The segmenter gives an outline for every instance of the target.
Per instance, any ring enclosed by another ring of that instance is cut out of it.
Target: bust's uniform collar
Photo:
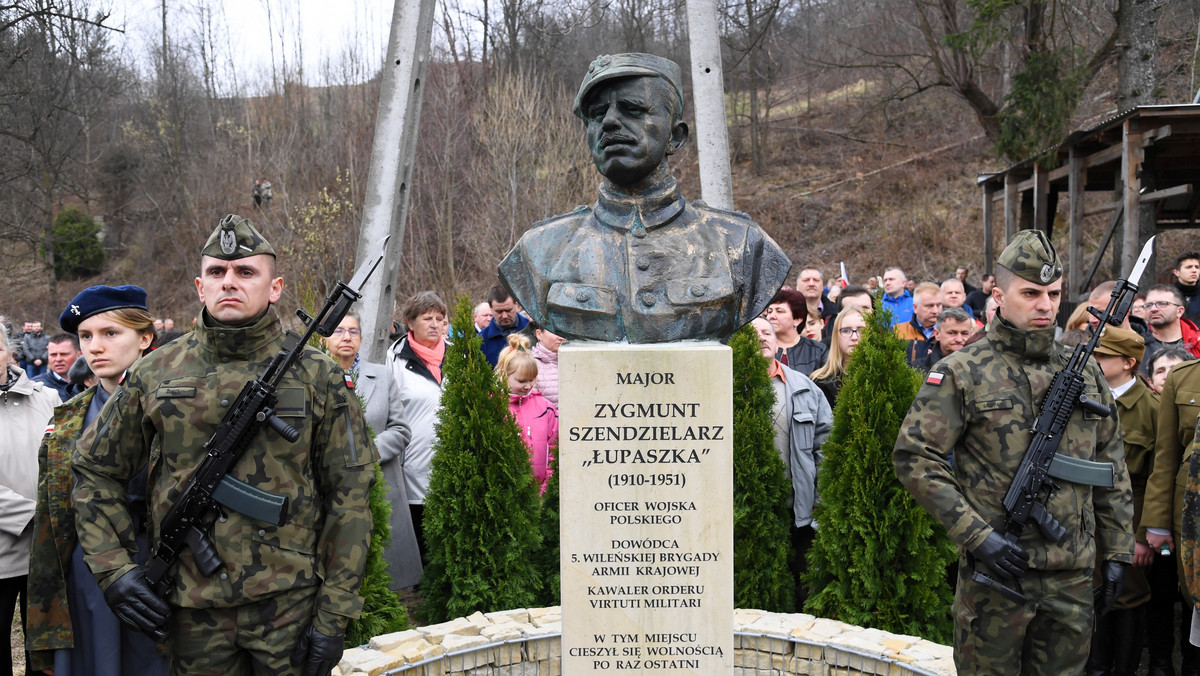
[[[601,185],[594,213],[597,220],[607,226],[637,235],[669,223],[681,213],[686,205],[674,178],[669,177],[646,189],[631,194],[606,180]]]

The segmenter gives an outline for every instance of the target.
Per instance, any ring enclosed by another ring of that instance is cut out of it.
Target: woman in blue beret
[[[136,286],[93,286],[76,295],[58,320],[64,330],[77,335],[85,359],[98,382],[57,408],[39,452],[39,478],[29,581],[28,664],[30,671],[53,669],[54,676],[118,676],[122,674],[166,675],[168,667],[151,640],[123,624],[112,614],[78,547],[71,499],[71,456],[75,442],[96,417],[132,365],[153,347],[156,336],[146,302],[146,291]],[[145,472],[131,481],[130,497],[135,506],[142,500],[141,519],[145,519],[144,497],[146,478]],[[140,564],[146,560],[144,529],[139,537]]]

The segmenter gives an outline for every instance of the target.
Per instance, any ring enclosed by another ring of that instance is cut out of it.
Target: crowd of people
[[[145,292],[134,286],[93,286],[74,297],[59,319],[60,333],[47,334],[41,321],[24,321],[20,331],[0,316],[0,389],[9,459],[0,472],[0,622],[20,608],[27,632],[30,669],[65,674],[165,673],[166,661],[147,636],[193,622],[219,621],[191,603],[183,610],[144,599],[144,583],[130,573],[146,562],[147,517],[165,497],[157,455],[140,441],[122,459],[88,457],[82,444],[101,454],[94,436],[102,408],[132,373],[144,375],[125,384],[138,402],[129,419],[153,417],[147,406],[187,404],[201,381],[175,375],[160,387],[133,366],[149,353],[191,362],[210,340],[213,360],[234,333],[223,320],[255,320],[238,341],[252,339],[267,350],[277,318],[254,331],[283,284],[274,274],[274,252],[246,220],[221,225],[204,250],[200,293],[205,309],[185,338],[170,350],[162,347],[180,336],[171,320],[151,317]],[[1179,637],[1184,673],[1200,673],[1200,653],[1188,643],[1191,616],[1173,631],[1174,603],[1192,604],[1173,551],[1181,535],[1182,491],[1197,414],[1200,372],[1190,367],[1200,352],[1200,254],[1188,253],[1176,260],[1173,284],[1151,286],[1137,297],[1126,322],[1103,332],[1095,356],[1118,413],[1124,457],[1137,507],[1129,537],[1138,536],[1125,589],[1113,611],[1096,623],[1088,674],[1133,674],[1146,643],[1152,674],[1170,674],[1174,637]],[[1017,308],[989,273],[972,286],[965,266],[946,279],[916,282],[895,266],[857,286],[826,279],[818,268],[804,267],[753,323],[776,397],[772,415],[775,443],[791,485],[793,569],[799,576],[816,531],[812,516],[822,449],[848,366],[872,311],[887,310],[911,367],[941,378],[949,357],[1004,327]],[[409,297],[396,315],[394,341],[380,365],[363,359],[360,316],[351,310],[323,344],[363,407],[392,504],[410,507],[392,510],[390,546],[385,554],[395,589],[414,586],[421,578],[425,544],[421,525],[435,446],[447,341],[452,341],[447,304],[433,291]],[[505,289],[497,284],[473,312],[484,355],[510,399],[510,409],[528,451],[532,478],[543,492],[550,475],[558,428],[558,350],[565,340],[530,320]],[[1098,328],[1097,314],[1108,304],[1115,282],[1102,283],[1054,335],[1064,345],[1080,344]],[[321,657],[324,639],[345,628],[309,607],[308,633],[288,639]],[[80,480],[114,490],[122,506],[119,519],[93,500],[78,506]],[[221,253],[221,229],[249,242],[249,257]],[[177,649],[200,661],[210,659],[211,646],[196,642]],[[104,428],[117,449],[129,432]],[[77,528],[76,513],[94,515],[95,523]],[[177,402],[161,392],[168,383],[183,395]],[[243,362],[242,380],[254,376],[250,362]],[[348,418],[342,426],[350,437],[357,422]],[[142,599],[135,610],[120,599]],[[250,283],[229,280],[239,275],[256,278]],[[121,475],[96,469],[122,466]],[[309,588],[293,580],[286,590]],[[804,601],[803,585],[797,585],[797,602]]]

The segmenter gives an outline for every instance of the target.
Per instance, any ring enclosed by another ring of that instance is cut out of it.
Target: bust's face
[[[649,176],[660,164],[670,149],[676,125],[666,100],[668,86],[656,77],[636,76],[607,81],[598,85],[589,92],[582,108],[586,122],[587,141],[595,165],[600,173],[617,185],[631,185]],[[686,136],[686,125],[679,124],[684,130]]]

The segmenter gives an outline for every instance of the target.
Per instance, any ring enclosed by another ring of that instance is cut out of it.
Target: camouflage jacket
[[[988,326],[985,338],[946,357],[931,370],[902,424],[892,456],[898,476],[918,501],[946,528],[952,540],[964,551],[974,550],[1004,519],[1003,499],[1030,442],[1032,422],[1055,373],[1066,366],[1070,352],[1054,342],[1054,330],[1021,331],[999,317]],[[1097,540],[1109,559],[1131,562],[1133,549],[1131,491],[1116,417],[1102,418],[1077,408],[1072,412],[1059,454],[1114,464],[1114,488],[1106,489],[1060,481],[1046,507],[1067,531],[1060,543],[1050,544],[1031,523],[1025,530],[1019,543],[1030,555],[1030,567],[1046,570],[1088,569],[1095,564]],[[1114,408],[1113,397],[1096,362],[1088,362],[1085,391],[1093,399]]]
[[[251,603],[288,590],[311,587],[318,593],[315,626],[326,635],[342,634],[349,619],[357,616],[363,603],[357,593],[363,576],[372,524],[367,502],[377,456],[359,406],[339,367],[317,350],[307,349],[279,386],[277,414],[301,434],[293,444],[266,428],[259,431],[229,475],[261,489],[290,498],[283,526],[267,524],[230,510],[212,524],[209,535],[223,564],[220,572],[206,578],[199,572],[189,551],[184,551],[173,570],[174,586],[167,600],[174,605],[194,608],[231,607]],[[246,382],[260,375],[282,344],[283,336],[277,315],[272,310],[248,327],[226,327],[202,312],[196,329],[138,361],[79,444],[74,455],[76,524],[87,563],[103,588],[134,567],[135,532],[125,500],[127,480],[149,461],[149,541],[154,543],[156,525],[173,503],[204,455],[203,447]]]
[[[28,582],[28,602],[26,639],[30,668],[34,670],[53,668],[53,650],[73,647],[73,630],[68,604],[67,577],[76,543],[75,514],[71,504],[71,479],[70,472],[72,449],[82,433],[86,414],[97,389],[93,386],[56,408],[51,422],[52,430],[45,436],[38,455],[39,474]]]

